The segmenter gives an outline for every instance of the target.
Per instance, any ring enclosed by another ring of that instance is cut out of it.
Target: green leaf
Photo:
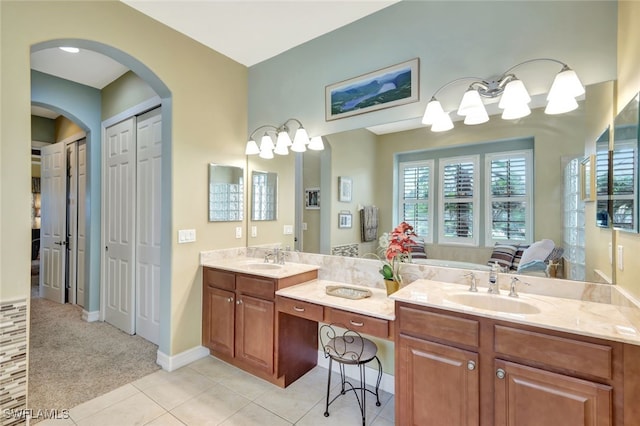
[[[384,264],[382,268],[379,271],[385,279],[393,279],[393,271],[390,265],[386,264]]]

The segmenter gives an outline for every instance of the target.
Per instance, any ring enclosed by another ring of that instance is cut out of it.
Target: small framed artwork
[[[359,114],[418,101],[419,97],[419,58],[407,61],[340,82],[326,86],[325,91],[326,117],[327,121],[351,116]]]
[[[339,214],[338,227],[341,229],[352,228],[352,214],[349,212],[340,212]]]
[[[595,201],[595,176],[594,169],[595,155],[592,154],[582,160],[580,166],[580,185],[581,199],[586,202]]]
[[[351,202],[352,198],[352,179],[348,177],[338,177],[338,187],[339,185],[338,192],[339,195],[338,200],[341,202]]]
[[[305,188],[305,208],[311,210],[316,209],[320,209],[320,188]]]

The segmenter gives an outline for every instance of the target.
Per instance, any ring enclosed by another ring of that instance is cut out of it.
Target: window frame
[[[485,225],[485,247],[493,247],[496,243],[516,245],[521,244],[528,244],[532,241],[533,231],[533,159],[533,149],[526,149],[524,150],[504,151],[487,153],[484,155],[485,171],[484,181],[485,191],[484,199]],[[492,178],[491,162],[496,159],[500,159],[521,158],[523,156],[525,160],[525,196],[511,197],[494,197],[491,190]],[[524,241],[520,240],[504,239],[494,239],[492,234],[493,228],[493,210],[492,206],[494,201],[525,201],[525,234]]]
[[[421,160],[398,162],[398,186],[397,184],[398,193],[397,207],[396,214],[404,221],[404,205],[407,203],[404,197],[405,191],[405,185],[404,172],[406,168],[425,167],[429,168],[428,191],[428,196],[426,201],[416,200],[412,200],[412,203],[419,204],[426,204],[428,211],[427,217],[428,231],[426,235],[420,234],[416,235],[426,243],[433,243],[435,226],[434,219],[434,199],[435,189],[434,185],[435,165],[435,160],[431,159],[427,160]]]
[[[438,243],[442,244],[471,247],[478,247],[480,238],[479,220],[480,210],[480,185],[479,180],[480,154],[441,158],[438,162],[439,185],[438,190],[438,199],[439,203],[438,214]],[[473,165],[473,171],[472,175],[473,181],[473,196],[470,198],[445,199],[444,190],[444,176],[445,170],[448,165],[463,163],[464,162],[471,162]],[[469,201],[472,206],[472,238],[460,237],[446,237],[444,234],[445,230],[444,221],[445,204],[452,203],[468,203]]]

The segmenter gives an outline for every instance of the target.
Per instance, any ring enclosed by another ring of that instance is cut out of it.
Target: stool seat
[[[376,396],[376,405],[380,407],[379,388],[382,376],[382,365],[377,355],[378,347],[373,341],[362,337],[359,333],[340,324],[321,325],[319,334],[325,357],[329,358],[329,365],[326,403],[324,416],[329,417],[329,407],[338,397],[345,395],[347,391],[353,391],[358,402],[362,418],[362,424],[365,425],[366,403],[366,393],[368,392]],[[375,359],[377,361],[378,367],[377,381],[375,387],[375,392],[366,388],[365,371],[365,364]],[[341,389],[339,394],[330,400],[332,365],[333,361],[338,362],[341,379]],[[351,365],[358,366],[360,381],[359,387],[346,380],[345,365]],[[340,332],[341,328],[345,330]]]

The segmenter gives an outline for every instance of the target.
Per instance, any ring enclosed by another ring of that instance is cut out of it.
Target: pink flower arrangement
[[[411,247],[414,243],[412,237],[416,235],[413,231],[413,227],[406,222],[402,222],[393,230],[389,236],[389,241],[386,249],[384,253],[385,260],[382,267],[379,271],[384,279],[402,282],[402,278],[399,272],[401,262],[402,263],[411,261]]]

